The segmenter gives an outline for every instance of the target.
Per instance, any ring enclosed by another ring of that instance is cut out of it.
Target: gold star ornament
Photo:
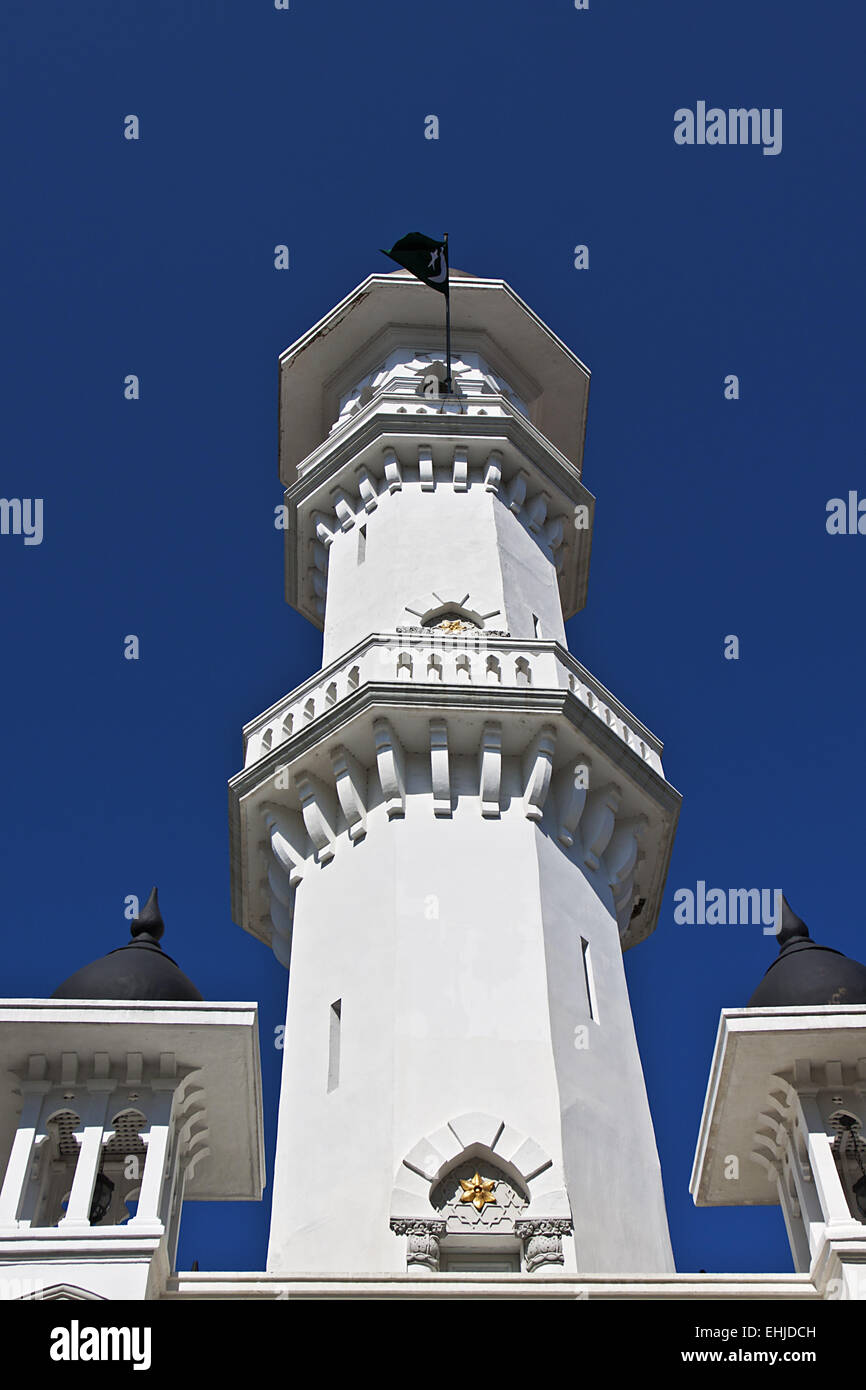
[[[443,632],[457,632],[470,631],[473,626],[458,619],[448,619],[440,622],[435,625],[436,629]]]
[[[460,1179],[460,1184],[463,1189],[463,1193],[460,1198],[460,1203],[472,1203],[480,1213],[487,1203],[497,1204],[496,1198],[493,1196],[494,1180],[484,1180],[476,1170],[475,1175],[469,1180]]]

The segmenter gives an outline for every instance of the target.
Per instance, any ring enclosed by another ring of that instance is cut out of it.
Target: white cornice
[[[813,1089],[831,1089],[820,1073],[827,1062],[838,1062],[859,1078],[859,1084],[866,1092],[866,1005],[725,1009],[721,1013],[689,1189],[697,1205],[771,1205],[779,1202],[775,1184],[770,1182],[766,1171],[747,1159],[758,1120],[765,1109],[768,1095],[781,1084],[774,1078],[792,1074],[796,1063],[805,1058],[814,1073]],[[726,1154],[742,1154],[740,1177],[736,1183],[723,1178]]]
[[[0,1050],[6,1070],[0,1074],[0,1152],[14,1131],[18,1083],[13,1073],[27,1075],[30,1057],[45,1059],[46,1076],[60,1076],[63,1056],[73,1054],[81,1059],[81,1089],[86,1090],[95,1054],[109,1059],[106,1077],[122,1087],[129,1056],[143,1056],[146,1085],[151,1085],[163,1055],[174,1054],[179,1063],[171,1084],[180,1091],[193,1070],[205,1094],[212,1156],[195,1168],[186,1196],[193,1200],[259,1200],[264,1186],[264,1152],[257,1005],[243,1002],[12,999],[0,1004]],[[238,1084],[227,1086],[224,1079],[230,1071]]]
[[[280,473],[285,484],[290,483],[300,462],[325,438],[333,420],[334,388],[324,384],[339,378],[346,365],[353,371],[367,361],[369,345],[374,344],[370,366],[375,366],[376,341],[395,324],[409,345],[419,328],[442,335],[442,299],[414,277],[399,274],[371,275],[280,356]],[[504,281],[460,276],[452,280],[451,295],[454,334],[467,342],[483,333],[489,341],[487,356],[507,369],[501,375],[531,392],[533,378],[539,387],[529,402],[532,420],[541,433],[568,458],[579,471],[585,433],[589,378],[588,369]]]
[[[369,679],[291,732],[282,724],[283,741],[269,747],[229,783],[233,917],[246,931],[271,944],[286,964],[293,909],[292,895],[273,879],[275,854],[279,872],[298,885],[308,873],[329,872],[344,852],[365,853],[356,841],[381,835],[393,817],[451,815],[453,798],[477,803],[479,825],[501,816],[523,816],[542,825],[561,851],[589,875],[602,874],[599,891],[612,891],[623,950],[639,942],[652,932],[660,906],[680,804],[679,795],[642,754],[568,689],[499,686]],[[523,790],[496,810],[500,772],[494,770],[489,755],[491,724],[497,725],[496,752]],[[560,782],[584,762],[593,768],[584,812]],[[342,789],[337,785],[347,753],[364,775]],[[416,760],[412,794],[406,795],[403,768],[408,757]],[[444,763],[445,751],[464,770],[452,777]],[[427,787],[418,780],[426,766]]]
[[[440,486],[454,487],[458,451],[467,475],[462,491],[482,488],[503,502],[532,535],[555,565],[564,618],[582,609],[587,593],[595,501],[566,460],[556,456],[540,435],[510,406],[496,417],[393,414],[393,397],[376,399],[333,436],[326,451],[286,492],[285,568],[287,601],[318,627],[323,625],[327,579],[327,551],[333,539],[351,529],[357,516],[366,516],[366,503],[359,491],[358,476],[365,473],[371,504],[391,503],[403,489],[419,485],[433,497]],[[433,460],[432,486],[419,479],[418,446],[427,445]],[[540,529],[533,524],[533,508],[540,503],[546,510],[546,523]],[[390,454],[395,460],[400,480],[389,483],[385,460]],[[343,493],[340,516],[335,515],[333,493],[338,486]],[[519,481],[523,498],[512,496],[515,479]],[[578,504],[585,525],[576,525]],[[436,513],[431,513],[431,534],[435,532]]]

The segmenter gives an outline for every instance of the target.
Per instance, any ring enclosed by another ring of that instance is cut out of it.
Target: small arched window
[[[833,1152],[842,1185],[853,1216],[861,1223],[866,1223],[866,1142],[863,1137],[860,1119],[851,1110],[841,1109],[831,1114],[830,1121],[836,1136],[833,1146]]]

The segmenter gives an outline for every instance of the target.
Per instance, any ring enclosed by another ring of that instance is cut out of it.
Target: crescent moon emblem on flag
[[[447,267],[443,267],[443,257],[441,249],[437,249],[431,253],[430,261],[431,273],[436,258],[438,255],[440,268],[437,274],[430,273],[427,278],[432,282],[441,283],[446,279],[447,273]]]

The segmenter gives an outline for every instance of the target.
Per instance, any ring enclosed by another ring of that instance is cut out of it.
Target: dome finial
[[[162,950],[159,940],[165,929],[158,902],[157,889],[154,885],[144,907],[130,924],[131,940],[74,973],[53,992],[52,999],[79,999],[201,1001],[202,996],[195,986],[184,974],[173,959]]]
[[[149,897],[144,907],[132,922],[130,928],[132,939],[144,936],[157,943],[163,935],[165,927],[160,911],[158,901],[157,887],[153,886]]]
[[[778,935],[779,952],[749,1000],[747,1008],[821,1007],[858,1004],[866,1004],[866,967],[833,948],[820,945],[812,940],[807,926],[792,909],[782,894]]]
[[[782,896],[780,928],[778,934],[778,942],[780,951],[784,950],[786,946],[795,942],[806,942],[811,941],[809,930],[805,923],[792,910],[783,893]]]

